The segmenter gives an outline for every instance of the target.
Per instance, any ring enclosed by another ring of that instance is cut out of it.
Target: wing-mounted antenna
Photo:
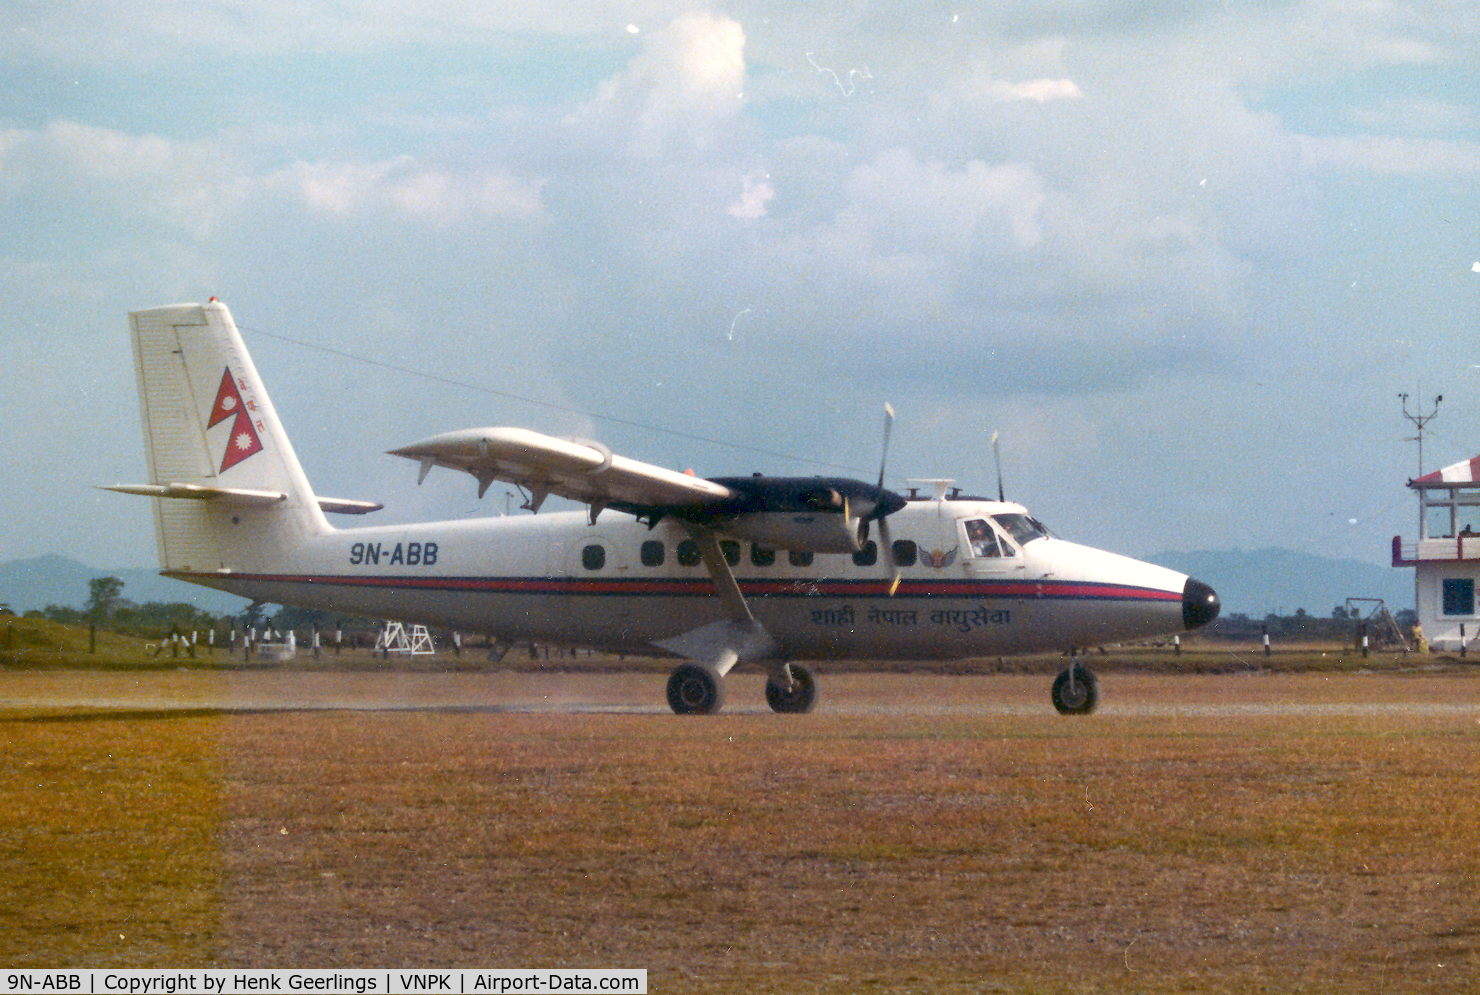
[[[999,502],[1005,501],[1002,473],[999,439],[999,433],[994,431],[992,435],[992,443],[997,482],[998,498]]]

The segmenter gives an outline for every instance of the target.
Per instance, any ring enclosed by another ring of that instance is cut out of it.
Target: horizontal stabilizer
[[[150,497],[214,501],[230,504],[248,506],[266,506],[285,501],[287,496],[284,492],[273,491],[215,487],[191,484],[171,483],[163,485],[114,485],[101,488],[116,492]]]
[[[317,502],[322,511],[332,513],[362,515],[383,509],[384,505],[379,503],[349,499],[343,499],[324,497],[316,497]]]
[[[600,443],[566,440],[518,428],[492,427],[448,432],[389,452],[420,463],[422,480],[433,465],[464,471],[478,479],[481,494],[493,480],[499,480],[526,488],[537,501],[549,493],[600,507],[615,504],[672,508],[696,508],[737,497],[738,493],[722,485],[687,474],[614,455]]]
[[[287,497],[285,493],[274,491],[216,487],[178,483],[162,485],[139,484],[106,486],[101,489],[149,497],[211,501],[240,506],[269,506],[285,501]],[[315,499],[322,511],[346,514],[364,514],[382,509],[384,505],[364,501],[320,497]]]

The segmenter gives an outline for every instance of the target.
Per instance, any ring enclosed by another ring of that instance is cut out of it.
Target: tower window
[[[1443,614],[1447,616],[1470,616],[1475,614],[1474,579],[1443,579],[1442,594]]]

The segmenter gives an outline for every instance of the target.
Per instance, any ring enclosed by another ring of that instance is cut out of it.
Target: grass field
[[[521,713],[490,711],[215,711],[187,673],[110,676],[141,704],[67,704],[70,676],[28,674],[13,681],[58,681],[55,708],[12,707],[0,723],[1,792],[0,959],[13,966],[646,966],[654,992],[1460,992],[1480,988],[1480,681],[1460,673],[1151,676],[1127,672],[1104,677],[1105,709],[1087,720],[1053,715],[1042,676],[823,675],[824,710],[811,716]],[[577,675],[519,690],[533,675],[426,675],[417,689],[446,683],[461,701],[485,684],[490,698],[542,698],[587,686],[603,701],[661,702],[662,674]],[[759,699],[759,676],[739,674],[731,702]],[[239,690],[272,675],[245,672],[223,678]],[[180,710],[151,707],[174,695]],[[371,685],[348,674],[354,694]]]
[[[0,720],[0,886],[0,961],[9,966],[170,966],[211,958],[220,934],[222,863],[219,842],[223,806],[219,723],[143,712],[109,719],[85,720],[11,714]]]

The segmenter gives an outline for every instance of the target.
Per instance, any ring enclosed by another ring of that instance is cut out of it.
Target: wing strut
[[[672,638],[658,641],[656,645],[696,662],[721,678],[737,663],[772,659],[779,648],[774,639],[754,617],[725,558],[714,530],[685,522],[683,527],[699,546],[704,561],[728,616]]]
[[[715,532],[710,529],[686,523],[682,525],[698,545],[705,564],[715,584],[716,589],[732,620],[742,623],[754,623],[755,619],[748,606],[719,544]]]

